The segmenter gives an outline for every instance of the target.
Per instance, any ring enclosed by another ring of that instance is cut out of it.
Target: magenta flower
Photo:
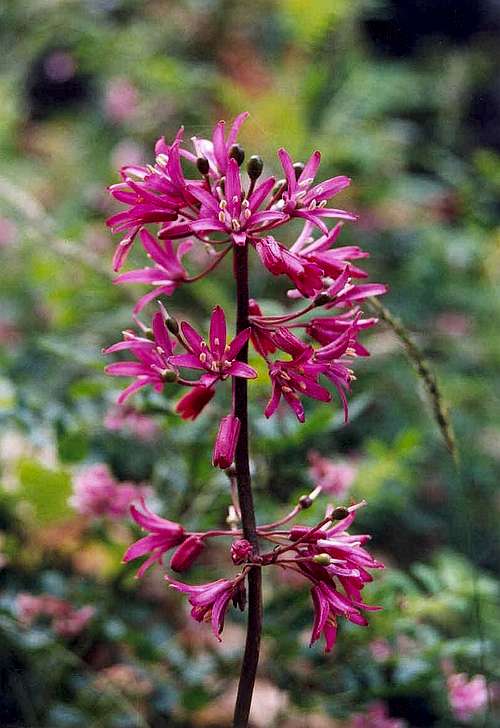
[[[313,182],[320,164],[321,156],[319,151],[314,152],[298,176],[290,155],[282,148],[278,153],[285,175],[287,184],[286,189],[283,193],[281,202],[276,205],[292,217],[301,217],[309,221],[319,228],[327,235],[328,230],[322,218],[339,218],[347,220],[356,220],[357,216],[344,210],[328,208],[326,206],[328,200],[342,190],[350,185],[350,178],[343,176],[332,178],[312,187]]]
[[[96,464],[83,469],[75,478],[73,484],[73,494],[69,500],[70,505],[82,515],[96,518],[105,517],[115,520],[123,518],[128,512],[132,502],[142,497],[148,492],[148,488],[127,482],[120,483],[114,479],[107,465],[103,464]]]
[[[187,535],[181,525],[160,517],[149,510],[145,503],[144,499],[141,499],[141,510],[132,505],[130,509],[132,517],[136,523],[150,533],[137,541],[128,548],[123,558],[124,564],[128,562],[149,554],[147,558],[137,572],[137,577],[143,576],[147,569],[155,563],[161,563],[164,554],[171,549],[179,545],[185,540]]]
[[[213,466],[223,469],[228,469],[233,462],[241,424],[239,418],[232,413],[223,417],[220,423],[213,451],[212,462]]]
[[[164,385],[170,375],[176,378],[176,372],[170,361],[173,353],[173,345],[166,328],[162,313],[157,312],[153,318],[152,328],[153,328],[154,341],[143,336],[139,336],[130,331],[124,332],[124,341],[115,344],[105,350],[105,354],[128,350],[136,357],[136,361],[117,362],[109,365],[104,369],[109,375],[116,376],[135,377],[135,381],[122,392],[117,400],[120,405],[131,395],[141,388],[150,385],[158,392],[163,391]]]
[[[173,589],[188,595],[188,601],[192,605],[191,616],[198,622],[210,621],[213,633],[219,641],[224,625],[225,614],[231,601],[243,611],[246,599],[243,574],[238,574],[234,579],[220,579],[216,581],[200,585],[189,585],[170,579],[167,575],[165,578]]]
[[[200,378],[199,383],[206,387],[210,387],[219,380],[223,380],[229,377],[241,377],[249,379],[255,378],[257,374],[254,369],[247,364],[237,361],[236,357],[248,340],[250,335],[250,328],[241,332],[227,345],[226,319],[223,309],[218,305],[213,310],[210,324],[209,343],[204,340],[188,322],[181,322],[181,328],[187,353],[171,356],[169,360],[173,366],[206,371]]]
[[[376,701],[370,705],[365,713],[355,713],[345,728],[406,728],[407,724],[404,719],[390,717],[387,707],[382,701]]]
[[[479,674],[469,679],[465,673],[456,673],[448,676],[447,681],[448,698],[453,714],[458,720],[466,722],[470,720],[476,715],[482,713],[486,709],[488,701],[488,687],[484,675]]]
[[[239,565],[245,563],[252,555],[254,550],[252,544],[247,540],[243,538],[235,541],[231,544],[231,557],[234,564]]]
[[[243,112],[236,117],[229,132],[227,139],[225,139],[225,121],[219,121],[215,126],[211,140],[195,137],[191,138],[196,154],[191,153],[183,150],[182,155],[195,164],[198,158],[205,158],[209,166],[209,174],[216,179],[218,179],[226,174],[232,146],[237,142],[237,138],[240,128],[249,115],[248,112]]]
[[[339,223],[329,231],[316,240],[311,235],[314,226],[310,222],[306,222],[302,232],[290,249],[291,252],[308,261],[316,264],[322,269],[325,276],[337,278],[349,263],[349,274],[355,278],[366,278],[368,274],[351,263],[352,260],[367,258],[369,254],[357,246],[347,246],[332,248],[342,231],[343,223]]]
[[[265,328],[258,325],[257,319],[262,316],[262,311],[259,305],[254,299],[249,299],[249,313],[250,317],[257,317],[254,319],[250,318],[251,324],[251,330],[250,339],[257,353],[266,358],[268,354],[276,352],[276,347],[273,342],[270,333]]]
[[[327,402],[331,400],[331,394],[327,389],[317,383],[317,379],[323,368],[312,361],[313,348],[305,346],[301,354],[295,357],[290,361],[276,360],[269,367],[269,373],[272,383],[272,394],[263,414],[268,418],[276,411],[282,396],[294,412],[301,423],[305,421],[305,413],[299,395],[305,395],[317,400]]]
[[[191,388],[178,402],[176,406],[176,412],[180,415],[182,419],[196,419],[206,405],[213,397],[215,393],[214,389],[200,385]]]
[[[104,426],[111,431],[124,431],[145,442],[153,441],[159,435],[159,427],[155,419],[132,408],[121,406],[122,407],[113,406],[107,412],[104,421]]]
[[[323,271],[321,267],[297,255],[276,241],[272,236],[255,241],[255,248],[264,266],[274,275],[287,274],[303,296],[310,297],[314,295],[323,288]]]
[[[248,236],[250,238],[285,221],[287,217],[284,213],[276,210],[258,210],[273,187],[275,182],[274,178],[268,178],[254,189],[249,195],[243,195],[239,168],[235,158],[228,161],[224,192],[221,187],[217,187],[215,192],[210,192],[200,187],[188,187],[189,191],[201,204],[200,217],[189,225],[190,230],[204,236],[211,232],[222,232],[228,234],[236,245],[245,245]],[[175,227],[166,229],[164,234],[175,238]]]
[[[182,257],[192,248],[192,241],[188,240],[181,243],[175,252],[171,240],[167,240],[162,244],[145,229],[140,231],[140,235],[143,245],[149,256],[155,263],[154,267],[148,267],[127,272],[120,275],[115,279],[114,283],[140,283],[154,286],[153,290],[140,298],[133,310],[134,314],[138,314],[149,302],[162,295],[170,296],[187,278],[187,274],[182,264]]]
[[[318,452],[313,451],[309,453],[309,460],[311,464],[309,472],[316,487],[320,488],[324,492],[338,499],[343,499],[357,476],[357,469],[351,462],[345,461],[335,462],[327,458],[320,456]]]

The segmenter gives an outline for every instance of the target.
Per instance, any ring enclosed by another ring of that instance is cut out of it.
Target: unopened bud
[[[151,328],[147,327],[148,328],[144,328],[143,332],[145,337],[152,341],[155,341],[155,338],[153,330]]]
[[[349,514],[349,510],[345,507],[340,506],[342,507],[336,507],[332,512],[330,516],[331,520],[342,520],[348,516]]]
[[[255,180],[259,178],[262,173],[263,169],[263,162],[262,158],[258,155],[252,155],[247,164],[247,171],[248,175],[251,180]]]
[[[163,379],[166,383],[175,382],[177,381],[178,377],[177,373],[173,370],[165,370],[164,374],[163,375]]]
[[[209,163],[208,161],[205,157],[201,156],[197,158],[196,163],[197,168],[201,175],[206,176],[209,172]]]
[[[172,317],[168,314],[165,318],[165,324],[169,332],[173,334],[175,336],[177,336],[179,332],[179,325],[176,319]]]
[[[298,503],[301,508],[302,509],[306,509],[310,507],[313,503],[313,501],[309,495],[302,495],[299,499]]]
[[[297,162],[293,164],[293,168],[295,172],[296,179],[298,179],[302,173],[304,169],[304,164],[301,162]]]
[[[332,297],[328,294],[324,292],[321,292],[323,293],[318,294],[313,301],[315,307],[316,306],[317,307],[322,306],[332,301]]]
[[[231,557],[234,564],[241,564],[246,562],[253,553],[253,548],[249,541],[245,539],[240,539],[233,542],[231,546]]]
[[[189,536],[175,551],[170,561],[170,566],[174,571],[181,572],[185,571],[193,564],[205,547],[204,541],[198,536]]]
[[[314,563],[324,566],[326,566],[330,565],[332,560],[330,556],[326,553],[322,553],[315,555],[313,558]]]
[[[229,157],[235,159],[238,165],[241,166],[244,160],[245,156],[245,152],[243,148],[238,144],[233,144],[229,151]]]

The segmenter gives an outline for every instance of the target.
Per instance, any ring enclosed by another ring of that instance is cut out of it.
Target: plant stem
[[[241,669],[233,724],[234,728],[247,728],[259,656],[262,627],[262,610],[261,569],[251,568],[248,574],[248,617],[246,643]],[[238,495],[241,513],[241,519],[244,537],[254,546],[254,553],[258,553],[258,541],[249,465],[247,386],[247,379],[234,377],[234,402],[235,414],[241,422],[240,432],[235,455],[235,463]],[[248,313],[249,307],[248,262],[248,249],[246,245],[240,246],[234,245],[234,271],[236,282],[237,308],[237,333],[249,327]],[[248,359],[248,343],[239,352],[238,359],[246,363]]]

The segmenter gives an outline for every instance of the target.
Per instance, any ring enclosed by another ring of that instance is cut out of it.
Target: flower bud
[[[331,520],[342,520],[348,516],[349,514],[349,510],[345,507],[336,507],[332,512],[330,516]]]
[[[205,544],[202,538],[193,535],[188,537],[175,551],[170,561],[170,565],[171,569],[177,572],[183,572],[190,568],[190,567],[198,557],[205,547]]]
[[[319,294],[314,298],[313,303],[316,307],[322,306],[332,301],[332,297],[326,293],[325,294],[324,292]]]
[[[206,176],[209,172],[209,163],[208,161],[205,157],[201,156],[197,158],[196,162],[196,166],[201,175]]]
[[[330,565],[332,560],[330,556],[326,553],[322,553],[315,555],[313,558],[314,563],[324,566],[326,566]]]
[[[179,325],[176,319],[172,317],[168,314],[165,318],[165,323],[166,327],[170,333],[171,333],[175,336],[177,336],[179,332]]]
[[[301,509],[305,509],[310,508],[313,503],[313,502],[312,498],[308,495],[302,495],[299,499],[298,503]]]
[[[231,543],[231,557],[234,564],[241,564],[247,561],[253,552],[253,548],[251,544],[248,540],[244,539],[240,539]]]
[[[294,525],[290,531],[290,540],[295,541],[302,539],[306,541],[316,541],[323,536],[324,536],[324,532],[319,532],[317,531],[313,533],[308,537],[311,530],[311,527],[303,525]]]
[[[213,466],[225,469],[229,467],[233,462],[240,429],[240,420],[232,413],[222,418],[220,424],[213,451],[212,460]]]
[[[262,158],[258,155],[252,155],[247,164],[247,171],[248,175],[251,180],[255,180],[259,178],[262,173],[263,169],[263,162]]]
[[[229,157],[234,158],[239,166],[241,166],[244,160],[245,156],[245,152],[243,148],[238,144],[233,144],[229,151]]]
[[[298,179],[302,173],[304,169],[304,163],[300,162],[297,162],[293,164],[293,168],[295,172],[296,179]]]

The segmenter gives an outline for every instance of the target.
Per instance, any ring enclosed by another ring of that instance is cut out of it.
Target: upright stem
[[[234,728],[247,728],[259,656],[262,626],[261,568],[252,568],[248,575],[248,617],[246,643],[241,669],[234,715]],[[241,422],[240,432],[235,455],[235,461],[238,495],[241,512],[241,518],[244,537],[253,545],[254,551],[258,554],[258,541],[249,465],[247,394],[247,380],[236,376],[234,383],[235,414]],[[248,249],[246,245],[240,246],[234,245],[234,270],[236,282],[237,302],[237,333],[249,327],[248,313],[249,307],[248,262]],[[248,344],[239,352],[238,359],[246,363],[248,359]]]

